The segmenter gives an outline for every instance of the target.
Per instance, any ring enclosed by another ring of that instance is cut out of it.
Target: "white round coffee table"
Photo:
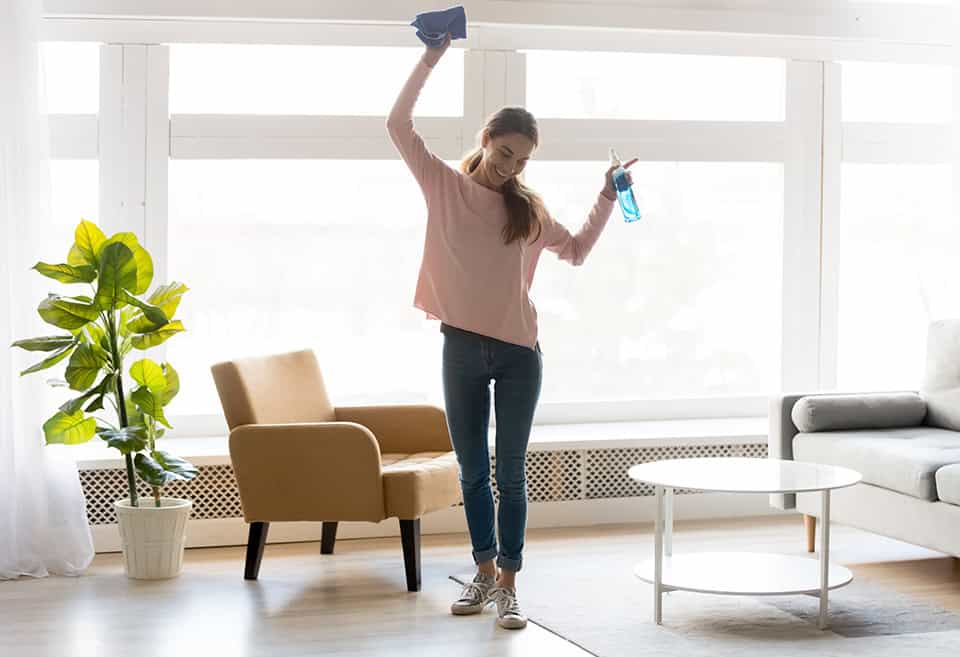
[[[830,490],[856,485],[861,479],[860,473],[843,467],[776,459],[719,457],[665,460],[645,463],[631,467],[628,472],[631,479],[654,485],[656,500],[655,547],[654,558],[637,565],[634,571],[637,577],[654,585],[654,620],[659,625],[662,620],[662,593],[677,590],[732,595],[819,594],[820,608],[818,627],[827,628],[828,591],[849,584],[853,575],[847,568],[829,563]],[[776,493],[821,492],[822,504],[819,560],[804,557],[750,552],[704,552],[672,556],[673,494],[677,488],[712,492],[755,493]]]

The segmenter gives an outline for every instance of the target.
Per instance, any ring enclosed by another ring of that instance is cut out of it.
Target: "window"
[[[44,42],[41,47],[41,57],[42,77],[45,81],[46,106],[49,113],[84,114],[98,113],[99,107],[99,43]]]
[[[952,119],[952,72],[950,66],[939,66],[866,62],[843,62],[842,67],[841,113],[843,122],[949,123]]]
[[[783,166],[777,163],[638,163],[630,168],[643,217],[638,223],[625,223],[617,205],[603,233],[582,267],[574,268],[545,251],[539,264],[532,291],[540,319],[542,349],[547,356],[550,375],[544,378],[543,401],[550,402],[767,394],[780,384],[781,237],[783,210]],[[575,233],[580,227],[602,186],[607,162],[540,162],[528,166],[527,182],[542,194],[552,215]]]
[[[954,245],[960,244],[960,230],[952,216],[950,165],[921,165],[844,163],[842,171],[842,218],[838,244],[839,312],[838,389],[847,390],[917,389],[924,374],[926,332],[929,321],[960,315],[960,298],[957,294],[960,266]]]
[[[422,54],[422,48],[328,46],[208,44],[175,44],[171,46],[170,81],[170,112],[177,113],[362,115],[387,115],[397,94]],[[463,50],[451,48],[434,71],[417,104],[417,115],[461,117],[463,111]]]
[[[50,257],[57,255],[62,259],[55,262],[65,262],[67,250],[73,242],[75,229],[82,217],[99,224],[99,166],[97,160],[52,160],[50,164],[52,205],[51,209],[53,222],[50,244],[64,245],[62,254],[50,254]]]
[[[436,323],[428,323],[412,303],[424,237],[426,210],[421,192],[400,159],[375,161],[297,160],[172,160],[170,168],[169,270],[171,278],[185,282],[191,289],[178,313],[188,330],[189,339],[169,341],[168,356],[192,394],[177,401],[179,415],[218,413],[219,403],[209,370],[211,363],[234,357],[305,348],[314,348],[335,403],[424,402],[442,403],[439,335]]]
[[[527,107],[536,117],[659,120],[784,121],[785,67],[783,60],[739,57],[608,52],[527,51]]]
[[[837,387],[841,390],[916,389],[921,383],[925,366],[926,333],[929,322],[960,313],[956,287],[960,267],[950,245],[960,244],[960,232],[952,213],[952,165],[939,154],[925,152],[936,145],[918,138],[910,152],[895,148],[897,132],[883,124],[896,123],[914,124],[898,127],[924,136],[924,130],[943,128],[943,138],[948,140],[952,106],[952,83],[950,67],[866,62],[844,62],[841,67],[841,110],[843,121],[869,123],[870,139],[858,144],[855,156],[845,148],[841,174],[841,206],[835,245],[837,280]],[[907,154],[918,161],[901,162]]]

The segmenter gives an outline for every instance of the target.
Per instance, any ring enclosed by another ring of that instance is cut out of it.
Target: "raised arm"
[[[599,237],[609,218],[615,202],[601,192],[589,214],[588,218],[574,236],[564,225],[549,217],[543,224],[544,248],[556,253],[559,259],[568,261],[575,266],[581,265]]]
[[[386,121],[386,125],[389,136],[426,196],[433,185],[443,173],[446,164],[429,150],[415,128],[413,121],[413,110],[420,93],[433,67],[449,45],[450,39],[449,34],[445,43],[441,48],[428,48],[416,65],[396,100]]]

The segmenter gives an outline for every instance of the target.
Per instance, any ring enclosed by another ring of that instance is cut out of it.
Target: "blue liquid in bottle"
[[[616,191],[625,222],[633,222],[639,220],[641,216],[636,200],[626,176],[626,171],[623,167],[621,161],[612,147],[610,150],[611,161],[611,165],[616,165],[617,169],[612,174],[613,183]]]

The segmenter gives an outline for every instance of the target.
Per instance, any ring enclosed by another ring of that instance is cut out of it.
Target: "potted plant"
[[[127,576],[140,579],[156,579],[178,576],[182,564],[186,522],[193,504],[190,500],[161,497],[161,488],[170,481],[194,479],[198,471],[192,464],[156,447],[156,441],[171,427],[163,410],[179,392],[179,375],[170,363],[159,364],[148,358],[135,359],[127,371],[135,386],[126,385],[124,359],[133,350],[148,350],[184,330],[182,323],[173,318],[187,285],[176,282],[158,286],[144,299],[137,297],[146,293],[153,279],[153,260],[132,232],[119,232],[109,238],[93,223],[82,219],[75,231],[75,241],[64,264],[37,263],[32,269],[61,283],[90,285],[91,296],[48,294],[37,309],[44,321],[66,332],[16,341],[12,346],[31,351],[50,352],[43,360],[21,372],[21,376],[50,368],[68,358],[64,379],[50,380],[51,385],[68,388],[81,394],[66,402],[43,425],[46,443],[80,444],[97,436],[124,455],[128,496],[115,502]],[[153,499],[144,503],[138,497],[136,475],[151,487]],[[103,417],[105,399],[114,409],[115,423]]]

